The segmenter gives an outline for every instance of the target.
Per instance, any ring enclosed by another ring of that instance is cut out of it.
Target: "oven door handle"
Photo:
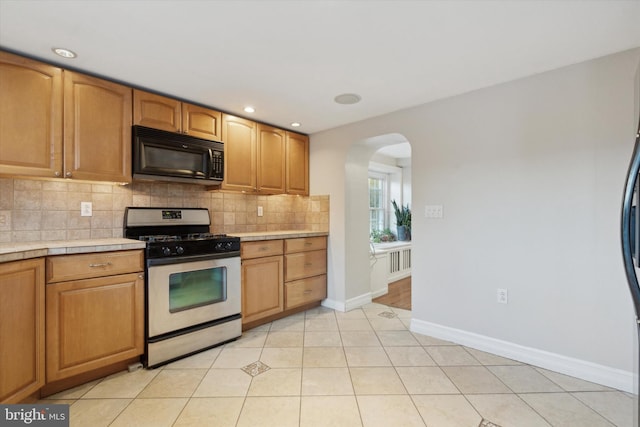
[[[147,260],[147,265],[150,266],[166,265],[183,263],[219,259],[225,259],[237,257],[240,257],[240,251],[231,251],[233,252],[228,252],[212,254],[197,255],[187,256],[171,257],[163,258],[153,258]]]

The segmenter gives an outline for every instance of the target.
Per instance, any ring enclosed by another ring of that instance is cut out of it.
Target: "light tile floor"
[[[605,426],[632,427],[633,397],[626,393],[408,331],[411,312],[371,303],[363,308],[343,313],[320,307],[282,319],[246,332],[239,340],[198,354],[157,369],[119,373],[49,397],[44,401],[70,404],[71,426],[217,426],[281,427],[292,426],[424,426],[449,427]]]

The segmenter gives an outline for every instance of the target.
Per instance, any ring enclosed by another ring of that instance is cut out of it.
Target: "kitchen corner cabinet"
[[[255,192],[257,189],[257,176],[256,172],[257,152],[256,131],[257,125],[255,122],[227,114],[223,114],[222,119],[222,140],[224,144],[224,179],[220,188],[223,190],[243,192]]]
[[[285,131],[266,125],[258,124],[257,151],[257,189],[259,193],[268,194],[281,194],[285,192],[285,147],[286,135]]]
[[[62,173],[63,91],[63,72],[60,68],[4,52],[0,52],[0,174],[12,176],[53,177]]]
[[[243,324],[249,323],[282,312],[284,308],[283,281],[283,240],[269,240],[268,241],[246,242],[241,243],[241,253],[242,311],[242,320]]]
[[[289,239],[285,239],[285,309],[289,309],[326,298],[327,266],[326,237],[320,236],[318,237],[310,237]]]
[[[0,322],[0,403],[18,403],[39,390],[45,384],[45,287],[44,258],[1,263],[0,266]]]
[[[187,134],[191,136],[209,140],[222,141],[221,130],[222,113],[211,109],[187,103],[171,98],[135,89],[133,93],[133,104],[134,124],[174,132]]]
[[[131,182],[131,155],[132,91],[129,87],[74,72],[64,71],[64,176],[84,180],[123,182]]]
[[[302,195],[309,196],[309,141],[308,136],[286,131],[286,180],[285,193],[290,194]]]
[[[143,353],[144,339],[144,297],[143,252],[139,250],[53,256],[46,258],[46,371],[47,383],[81,374],[138,356]]]

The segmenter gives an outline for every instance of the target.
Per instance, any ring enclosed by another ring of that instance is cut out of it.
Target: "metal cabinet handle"
[[[313,263],[305,263],[304,266],[307,267],[313,266]]]
[[[70,172],[66,172],[65,176],[67,177],[71,177],[72,175],[72,173]]]
[[[310,246],[314,244],[311,242],[305,242],[304,246],[305,245],[306,246]]]
[[[61,175],[60,171],[55,171],[54,175],[57,177],[59,177]]]
[[[305,296],[307,294],[311,294],[312,292],[312,290],[305,290],[304,292]]]
[[[89,267],[94,268],[107,267],[112,265],[112,263],[111,262],[107,262],[105,263],[93,263],[89,264]]]

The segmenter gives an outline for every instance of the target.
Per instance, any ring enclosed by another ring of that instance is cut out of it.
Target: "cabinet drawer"
[[[241,243],[241,258],[246,259],[278,255],[283,255],[283,240],[264,240],[266,241],[245,242]]]
[[[285,253],[289,253],[318,250],[326,249],[326,237],[322,236],[318,237],[314,237],[300,238],[289,239],[285,240]]]
[[[303,252],[285,255],[285,282],[318,275],[326,273],[326,250],[319,250],[317,251]]]
[[[291,282],[285,284],[285,309],[291,308],[308,303],[318,301],[326,298],[326,275],[322,275]]]
[[[144,270],[144,256],[142,250],[131,250],[129,251],[120,251],[96,253],[52,256],[46,258],[46,269],[47,283],[51,283],[63,281],[114,275],[129,273],[140,272]]]

